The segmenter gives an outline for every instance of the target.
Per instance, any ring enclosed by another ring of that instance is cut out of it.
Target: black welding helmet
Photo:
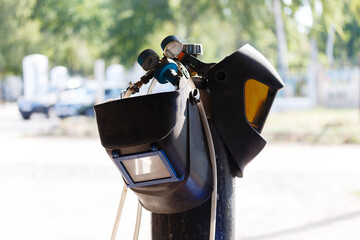
[[[235,172],[237,176],[242,177],[244,167],[262,150],[266,143],[265,139],[261,135],[264,124],[278,90],[285,86],[276,71],[264,56],[251,46],[247,44],[211,68],[208,74],[209,81],[208,83],[211,95],[212,115],[215,126],[219,132],[238,168]]]
[[[200,118],[198,106],[189,102],[189,95],[192,90],[188,80],[182,79],[186,84],[183,88],[173,91],[122,99],[101,104],[95,106],[96,118],[101,142],[112,160],[120,171],[127,186],[135,192],[144,208],[152,212],[166,214],[183,212],[198,206],[207,200],[211,194],[213,187],[213,177],[206,140]]]

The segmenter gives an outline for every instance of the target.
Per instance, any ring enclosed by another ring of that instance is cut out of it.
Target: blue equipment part
[[[179,80],[177,72],[178,69],[177,64],[173,63],[169,63],[164,66],[163,66],[156,70],[154,76],[157,80],[158,82],[162,84],[167,84],[165,83],[169,82],[175,86],[177,85]]]

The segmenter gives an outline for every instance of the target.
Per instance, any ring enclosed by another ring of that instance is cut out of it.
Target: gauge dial
[[[170,43],[165,47],[164,52],[165,56],[169,58],[175,58],[181,53],[182,49],[182,44],[180,42],[174,41]]]
[[[159,56],[157,55],[151,55],[149,56],[148,56],[146,60],[144,62],[142,66],[142,68],[146,71],[150,70],[156,66],[158,65],[159,61]]]
[[[164,55],[169,58],[175,58],[181,53],[183,45],[178,37],[174,35],[171,35],[167,37],[162,41],[161,46],[164,52]]]
[[[146,71],[148,71],[154,68],[159,64],[159,59],[160,61],[159,55],[151,49],[146,49],[139,55],[137,60],[140,66]]]

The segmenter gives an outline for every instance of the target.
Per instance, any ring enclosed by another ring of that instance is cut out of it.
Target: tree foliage
[[[136,0],[0,0],[0,74],[21,73],[21,61],[24,56],[34,53],[46,54],[49,58],[51,66],[64,65],[68,67],[71,73],[92,74],[93,63],[96,58],[104,58],[109,62],[116,62],[129,66],[135,62],[138,54],[145,48],[151,48],[160,52],[160,43],[163,37],[174,33],[186,42],[199,42],[204,45],[204,61],[218,61],[246,43],[250,43],[261,51],[274,65],[277,61],[277,40],[273,10],[273,0],[195,0],[150,0],[146,1]],[[317,40],[320,54],[324,54],[330,25],[334,26],[335,30],[334,56],[337,61],[355,61],[360,51],[360,2],[351,0],[282,0],[282,18],[285,24],[289,66],[299,68],[307,65],[309,38]],[[310,6],[312,13],[313,24],[305,31],[298,30],[301,24],[295,16],[305,6]]]
[[[335,28],[334,58],[337,59],[337,64],[342,64],[352,62],[356,63],[360,55],[360,2],[356,1],[346,0],[344,1],[337,1],[339,5],[334,6],[342,6],[337,8],[337,10],[327,7],[323,11],[328,11],[318,17],[317,28],[314,34],[319,47],[320,53],[324,53],[326,46],[325,46],[328,35],[329,28],[332,24]],[[323,4],[328,4],[325,0]]]
[[[148,36],[154,34],[160,26],[171,18],[170,9],[169,5],[167,1],[151,0],[146,1],[138,0],[125,0],[121,1],[115,0],[110,0],[109,5],[108,5],[111,10],[112,21],[108,29],[109,48],[108,48],[106,56],[110,58],[117,58],[124,64],[128,66],[134,63],[141,48],[149,45]]]
[[[37,0],[33,9],[31,19],[40,23],[40,32],[46,39],[43,44],[43,48],[44,54],[48,56],[55,65],[61,65],[68,66],[70,73],[88,73],[92,71],[93,63],[94,58],[101,56],[101,52],[105,49],[104,41],[107,37],[106,31],[109,21],[109,9],[99,0],[88,1],[84,0],[66,0],[62,1],[52,0]]]
[[[41,38],[38,32],[39,27],[37,22],[28,21],[31,14],[31,10],[35,2],[31,1],[23,1],[1,0],[0,3],[0,74],[3,75],[6,73],[19,73],[21,69],[21,62],[23,57],[33,51],[36,51],[40,49],[40,42]]]

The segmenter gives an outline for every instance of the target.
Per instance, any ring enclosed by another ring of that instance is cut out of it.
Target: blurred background
[[[160,0],[74,0],[70,1],[44,0],[0,0],[0,239],[109,239],[123,182],[119,174],[100,144],[92,106],[96,103],[118,96],[130,81],[135,82],[145,73],[135,62],[139,53],[148,47],[161,54],[160,41],[173,33],[185,42],[203,44],[204,54],[200,59],[206,62],[218,62],[248,42],[266,56],[279,72],[286,86],[278,95],[263,131],[269,144],[246,169],[243,179],[237,179],[236,204],[236,239],[360,239],[360,93],[360,0],[195,0]],[[129,196],[118,239],[131,239],[135,223],[136,197]],[[150,225],[149,213],[145,211],[139,239],[149,239]]]

